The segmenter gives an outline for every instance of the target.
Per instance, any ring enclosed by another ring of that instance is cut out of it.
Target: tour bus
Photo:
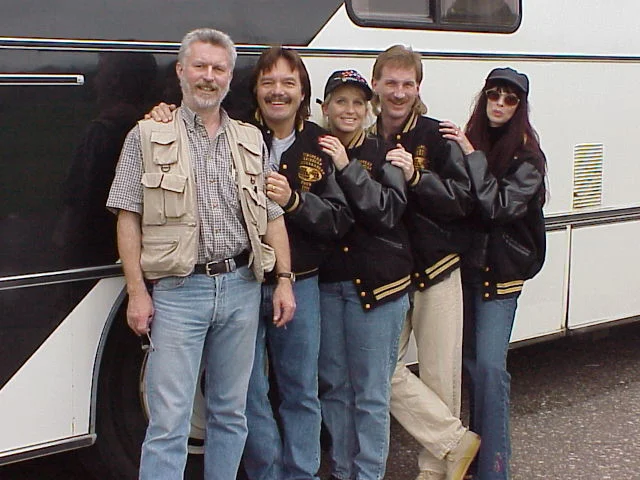
[[[179,2],[113,0],[1,1],[0,60],[0,465],[81,447],[102,479],[135,479],[145,423],[144,356],[139,339],[125,326],[126,291],[115,245],[115,217],[103,207],[124,136],[146,110],[162,100],[177,104],[181,99],[173,68],[181,37],[194,27],[211,26],[229,33],[237,44],[239,56],[227,108],[233,116],[252,111],[247,76],[258,55],[269,45],[282,44],[299,50],[310,72],[314,98],[321,96],[327,76],[336,69],[355,68],[369,78],[376,55],[393,44],[407,44],[422,55],[425,76],[420,89],[431,116],[464,124],[474,98],[491,68],[509,66],[527,73],[531,80],[531,115],[548,160],[547,257],[542,273],[525,285],[511,341],[517,344],[637,319],[640,313],[637,274],[640,270],[640,193],[634,184],[640,176],[635,142],[640,136],[638,82],[640,78],[640,36],[636,35],[640,6],[632,0],[610,3],[593,0],[315,0],[309,3],[298,0],[183,0]],[[203,393],[198,392],[194,404],[187,478],[202,478]],[[314,103],[314,118],[320,119],[319,107]]]

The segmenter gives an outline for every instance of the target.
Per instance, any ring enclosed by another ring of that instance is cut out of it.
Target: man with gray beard
[[[281,208],[265,196],[265,181],[269,158],[259,129],[230,119],[220,105],[229,88],[236,57],[235,45],[226,34],[209,28],[190,31],[183,39],[176,68],[184,99],[172,122],[165,124],[143,120],[130,132],[125,142],[106,206],[118,213],[118,246],[129,294],[127,320],[132,331],[151,339],[145,381],[150,421],[141,453],[140,480],[178,480],[184,477],[193,400],[199,381],[200,363],[205,370],[206,435],[205,444],[205,477],[209,480],[235,480],[247,433],[245,405],[254,352],[260,300],[260,282],[274,263],[277,275],[291,275],[289,245]],[[296,307],[290,280],[277,282],[273,297],[273,323],[284,326],[291,318]],[[149,295],[145,280],[151,283],[153,292]]]

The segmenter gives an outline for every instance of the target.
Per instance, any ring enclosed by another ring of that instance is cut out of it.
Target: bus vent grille
[[[590,143],[586,144],[579,144],[574,147],[573,190],[573,209],[579,209],[591,207],[599,207],[602,203],[602,193],[604,144],[599,144]]]

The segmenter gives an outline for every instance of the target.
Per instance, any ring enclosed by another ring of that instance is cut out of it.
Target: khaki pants
[[[423,291],[415,293],[413,307],[406,320],[399,340],[399,358],[392,380],[391,413],[399,422],[423,447],[418,459],[419,469],[445,473],[444,457],[460,440],[466,430],[460,420],[463,309],[460,270],[456,268],[447,278]],[[411,330],[416,340],[420,373],[419,379],[404,364]]]

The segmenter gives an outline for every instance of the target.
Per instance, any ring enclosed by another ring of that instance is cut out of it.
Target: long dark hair
[[[475,149],[485,151],[490,171],[498,178],[502,178],[507,172],[514,156],[529,153],[535,159],[533,163],[544,176],[546,172],[546,159],[540,147],[538,134],[532,126],[529,119],[529,107],[527,94],[509,83],[501,81],[488,81],[476,97],[474,110],[466,127],[466,134]],[[498,128],[503,130],[497,139],[489,123],[487,112],[487,98],[485,91],[491,88],[498,88],[507,92],[516,94],[521,99],[512,118],[503,126]]]

